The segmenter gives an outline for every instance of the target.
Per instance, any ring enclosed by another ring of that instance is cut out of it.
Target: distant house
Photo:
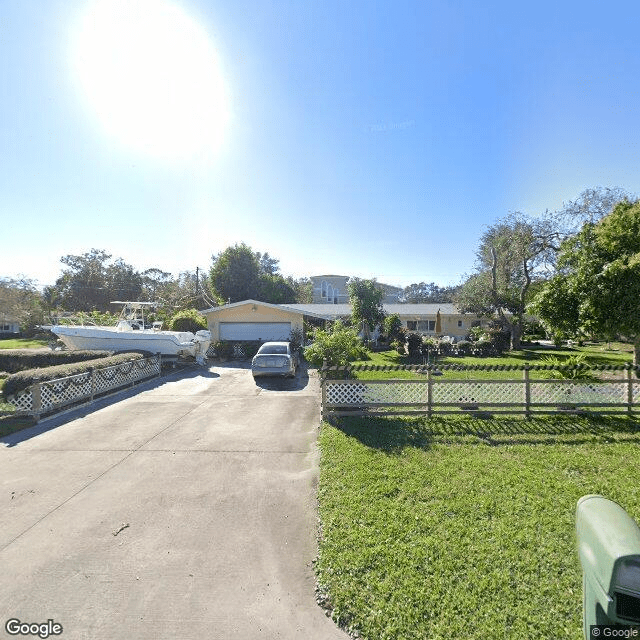
[[[0,337],[4,337],[15,336],[20,333],[20,323],[16,319],[0,313]]]
[[[349,297],[347,287],[347,283],[351,276],[333,275],[311,276],[313,295],[312,300],[314,304],[345,304],[349,302]],[[379,287],[385,292],[383,303],[394,303],[398,301],[403,292],[402,288],[382,283],[377,283]]]

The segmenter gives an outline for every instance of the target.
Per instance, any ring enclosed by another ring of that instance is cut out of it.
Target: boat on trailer
[[[204,364],[212,336],[208,330],[200,330],[195,333],[189,332],[163,331],[161,322],[147,323],[144,312],[157,307],[157,303],[143,302],[115,301],[111,303],[124,305],[116,326],[77,325],[58,324],[46,327],[60,339],[69,350],[97,350],[124,351],[143,350],[169,357],[193,357],[199,364]]]

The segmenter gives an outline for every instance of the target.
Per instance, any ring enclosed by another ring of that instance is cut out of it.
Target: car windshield
[[[260,349],[258,353],[261,355],[268,354],[272,354],[287,355],[287,345],[263,345]]]

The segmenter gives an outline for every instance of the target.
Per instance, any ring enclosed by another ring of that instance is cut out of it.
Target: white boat
[[[194,357],[199,364],[204,364],[212,335],[206,330],[200,330],[195,333],[187,332],[165,331],[161,330],[162,323],[158,322],[148,325],[145,321],[144,315],[145,309],[156,307],[157,303],[145,302],[126,302],[116,301],[111,304],[124,304],[118,323],[114,326],[76,325],[55,325],[46,327],[56,335],[69,350],[98,350],[121,351],[143,350],[168,356]]]

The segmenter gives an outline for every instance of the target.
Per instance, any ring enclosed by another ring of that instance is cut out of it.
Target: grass
[[[581,638],[582,576],[576,549],[574,515],[578,497],[596,492],[618,501],[640,522],[640,488],[633,472],[640,464],[640,424],[626,418],[550,416],[526,420],[507,418],[481,420],[468,417],[418,418],[344,418],[332,426],[324,422],[320,432],[321,460],[319,503],[322,532],[316,570],[321,597],[336,622],[370,640],[463,638],[468,639]]]
[[[0,340],[0,349],[21,349],[32,348],[47,347],[50,341],[44,340],[18,338],[16,339],[4,339]]]
[[[609,349],[603,344],[591,344],[583,347],[565,348],[559,349],[533,346],[517,351],[509,351],[498,357],[490,358],[468,357],[437,357],[436,364],[487,365],[523,365],[528,362],[534,364],[545,364],[546,357],[557,357],[561,362],[576,354],[584,354],[587,363],[594,365],[622,365],[633,360],[633,346],[622,343],[613,343]],[[454,379],[519,379],[523,375],[518,371],[444,371],[443,376]],[[353,365],[369,365],[392,366],[404,364],[423,364],[422,358],[412,360],[393,351],[372,353],[369,360],[354,362]],[[423,378],[425,374],[420,374],[407,371],[354,371],[354,377],[362,379],[408,379]],[[545,373],[532,371],[531,378],[544,377]]]

